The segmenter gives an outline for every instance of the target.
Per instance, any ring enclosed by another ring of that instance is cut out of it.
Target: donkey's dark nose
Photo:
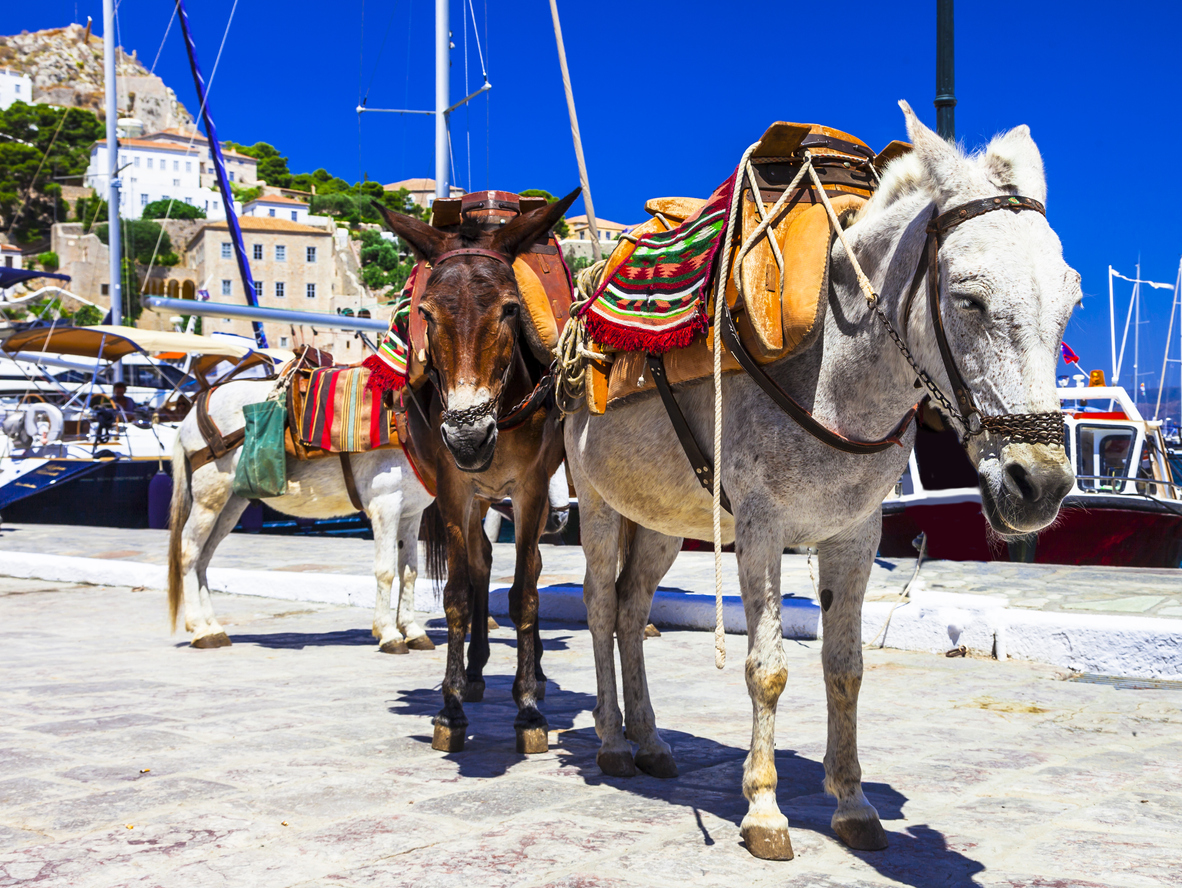
[[[485,416],[472,422],[458,423],[444,423],[441,427],[441,433],[445,444],[452,455],[458,468],[468,472],[477,472],[485,470],[491,462],[495,451],[497,432],[496,418],[492,416]]]
[[[1004,484],[1011,494],[1019,498],[1027,504],[1032,504],[1038,501],[1040,494],[1039,486],[1035,477],[1018,461],[1011,461],[1005,465]]]

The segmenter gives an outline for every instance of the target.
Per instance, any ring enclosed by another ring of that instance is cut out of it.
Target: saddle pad
[[[659,354],[689,345],[695,335],[707,329],[708,321],[705,298],[722,241],[731,199],[733,176],[713,192],[709,200],[684,223],[671,230],[640,234],[635,243],[624,242],[613,253],[601,286],[580,313],[592,341],[621,350],[639,350]]]
[[[390,416],[382,393],[368,386],[370,369],[363,367],[327,368],[314,371],[311,375],[300,426],[300,440],[304,445],[332,452],[364,452],[391,444]]]

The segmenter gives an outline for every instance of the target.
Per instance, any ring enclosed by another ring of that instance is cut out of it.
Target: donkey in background
[[[514,579],[509,595],[510,615],[517,629],[517,669],[512,693],[519,710],[515,723],[518,752],[535,753],[548,749],[547,721],[538,708],[540,649],[537,582],[541,567],[538,543],[547,521],[549,481],[563,461],[562,425],[551,393],[537,399],[549,371],[529,350],[522,327],[525,312],[511,263],[545,237],[577,197],[577,190],[556,203],[517,216],[495,231],[467,221],[456,231],[443,231],[413,218],[382,209],[389,227],[433,268],[417,309],[426,323],[428,375],[433,382],[410,394],[422,408],[407,411],[411,434],[436,480],[438,507],[445,523],[447,576],[443,599],[448,623],[448,655],[443,687],[443,707],[435,718],[433,748],[453,752],[463,749],[468,720],[461,703],[483,699],[482,670],[489,657],[487,634],[479,631],[486,623],[491,547],[483,531],[476,500],[497,501],[509,496],[513,505],[517,555]],[[463,643],[470,620],[473,630],[468,666],[465,670]]]

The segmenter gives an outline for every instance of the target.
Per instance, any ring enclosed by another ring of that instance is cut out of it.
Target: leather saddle
[[[569,317],[572,298],[573,280],[564,260],[557,238],[552,235],[545,242],[536,244],[514,262],[513,268],[525,311],[523,329],[532,354],[545,365],[550,364],[561,333]],[[522,196],[505,191],[480,191],[453,198],[441,198],[434,201],[431,224],[442,230],[456,230],[465,219],[491,229],[505,224],[517,215],[544,207],[548,201],[541,197]],[[408,382],[418,389],[426,371],[427,345],[425,324],[417,308],[429,280],[430,266],[421,261],[414,279],[408,323],[410,358],[408,362]]]
[[[828,289],[830,252],[835,233],[811,177],[806,174],[773,220],[771,226],[744,257],[741,268],[742,298],[732,280],[727,281],[726,294],[742,343],[759,364],[765,364],[785,358],[813,339]],[[740,170],[738,181],[743,184],[734,242],[726,246],[734,259],[743,243],[760,224],[759,201],[769,213],[801,169],[802,153],[807,148],[826,194],[839,216],[854,212],[873,194],[882,166],[911,148],[906,143],[893,142],[877,154],[851,134],[820,125],[776,122],[764,133],[750,158],[758,187],[758,196]],[[612,363],[592,362],[589,366],[587,397],[591,413],[602,413],[611,404],[655,390],[645,352],[617,352]],[[708,377],[714,368],[710,334],[699,334],[688,347],[668,352],[663,356],[668,383],[674,384]],[[635,236],[677,228],[706,202],[700,198],[664,197],[649,200],[644,208],[653,217],[630,232]],[[723,352],[723,372],[736,372],[742,368],[727,350]],[[605,278],[622,260],[624,251],[617,247],[605,268]],[[774,237],[783,259],[782,276],[769,240]]]

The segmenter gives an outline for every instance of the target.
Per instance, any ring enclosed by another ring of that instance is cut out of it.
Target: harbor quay
[[[216,650],[193,650],[182,633],[170,634],[163,592],[138,584],[0,578],[0,637],[6,650],[0,726],[0,884],[95,886],[210,884],[273,886],[670,886],[674,885],[1149,886],[1182,884],[1177,835],[1182,821],[1182,688],[1172,681],[1096,681],[1068,669],[1024,659],[867,647],[859,716],[864,789],[888,832],[885,852],[850,851],[829,828],[834,802],[821,790],[827,719],[818,640],[785,639],[789,678],[777,712],[777,798],[790,823],[796,859],[772,863],[749,855],[736,830],[747,806],[738,787],[750,737],[750,705],[743,675],[744,636],[728,634],[728,665],[716,670],[711,633],[658,623],[662,635],[645,641],[648,678],[659,725],[680,766],[676,779],[604,777],[595,763],[595,672],[586,625],[542,617],[549,752],[524,757],[513,750],[515,635],[508,621],[492,633],[485,701],[470,705],[467,745],[454,755],[430,749],[447,649],[445,621],[429,614],[423,621],[437,649],[396,657],[378,653],[365,605],[216,593],[218,614],[234,645]],[[1174,622],[1169,586],[1148,572],[1065,571],[1050,584],[996,576],[1006,566],[930,562],[919,571],[929,586],[980,592],[985,584],[1007,588],[1010,609],[1061,614],[1090,601],[1090,613]],[[232,535],[214,561],[245,576],[344,582],[368,570],[368,541]],[[0,561],[31,554],[136,573],[162,564],[165,534],[89,528],[84,535],[22,524],[2,531]],[[563,589],[580,563],[577,547],[543,547],[543,588]],[[702,556],[682,552],[665,583],[711,589]],[[915,564],[878,562],[871,597],[906,584]],[[784,590],[809,600],[809,562],[788,555]],[[498,545],[493,577],[498,588],[511,555]]]

